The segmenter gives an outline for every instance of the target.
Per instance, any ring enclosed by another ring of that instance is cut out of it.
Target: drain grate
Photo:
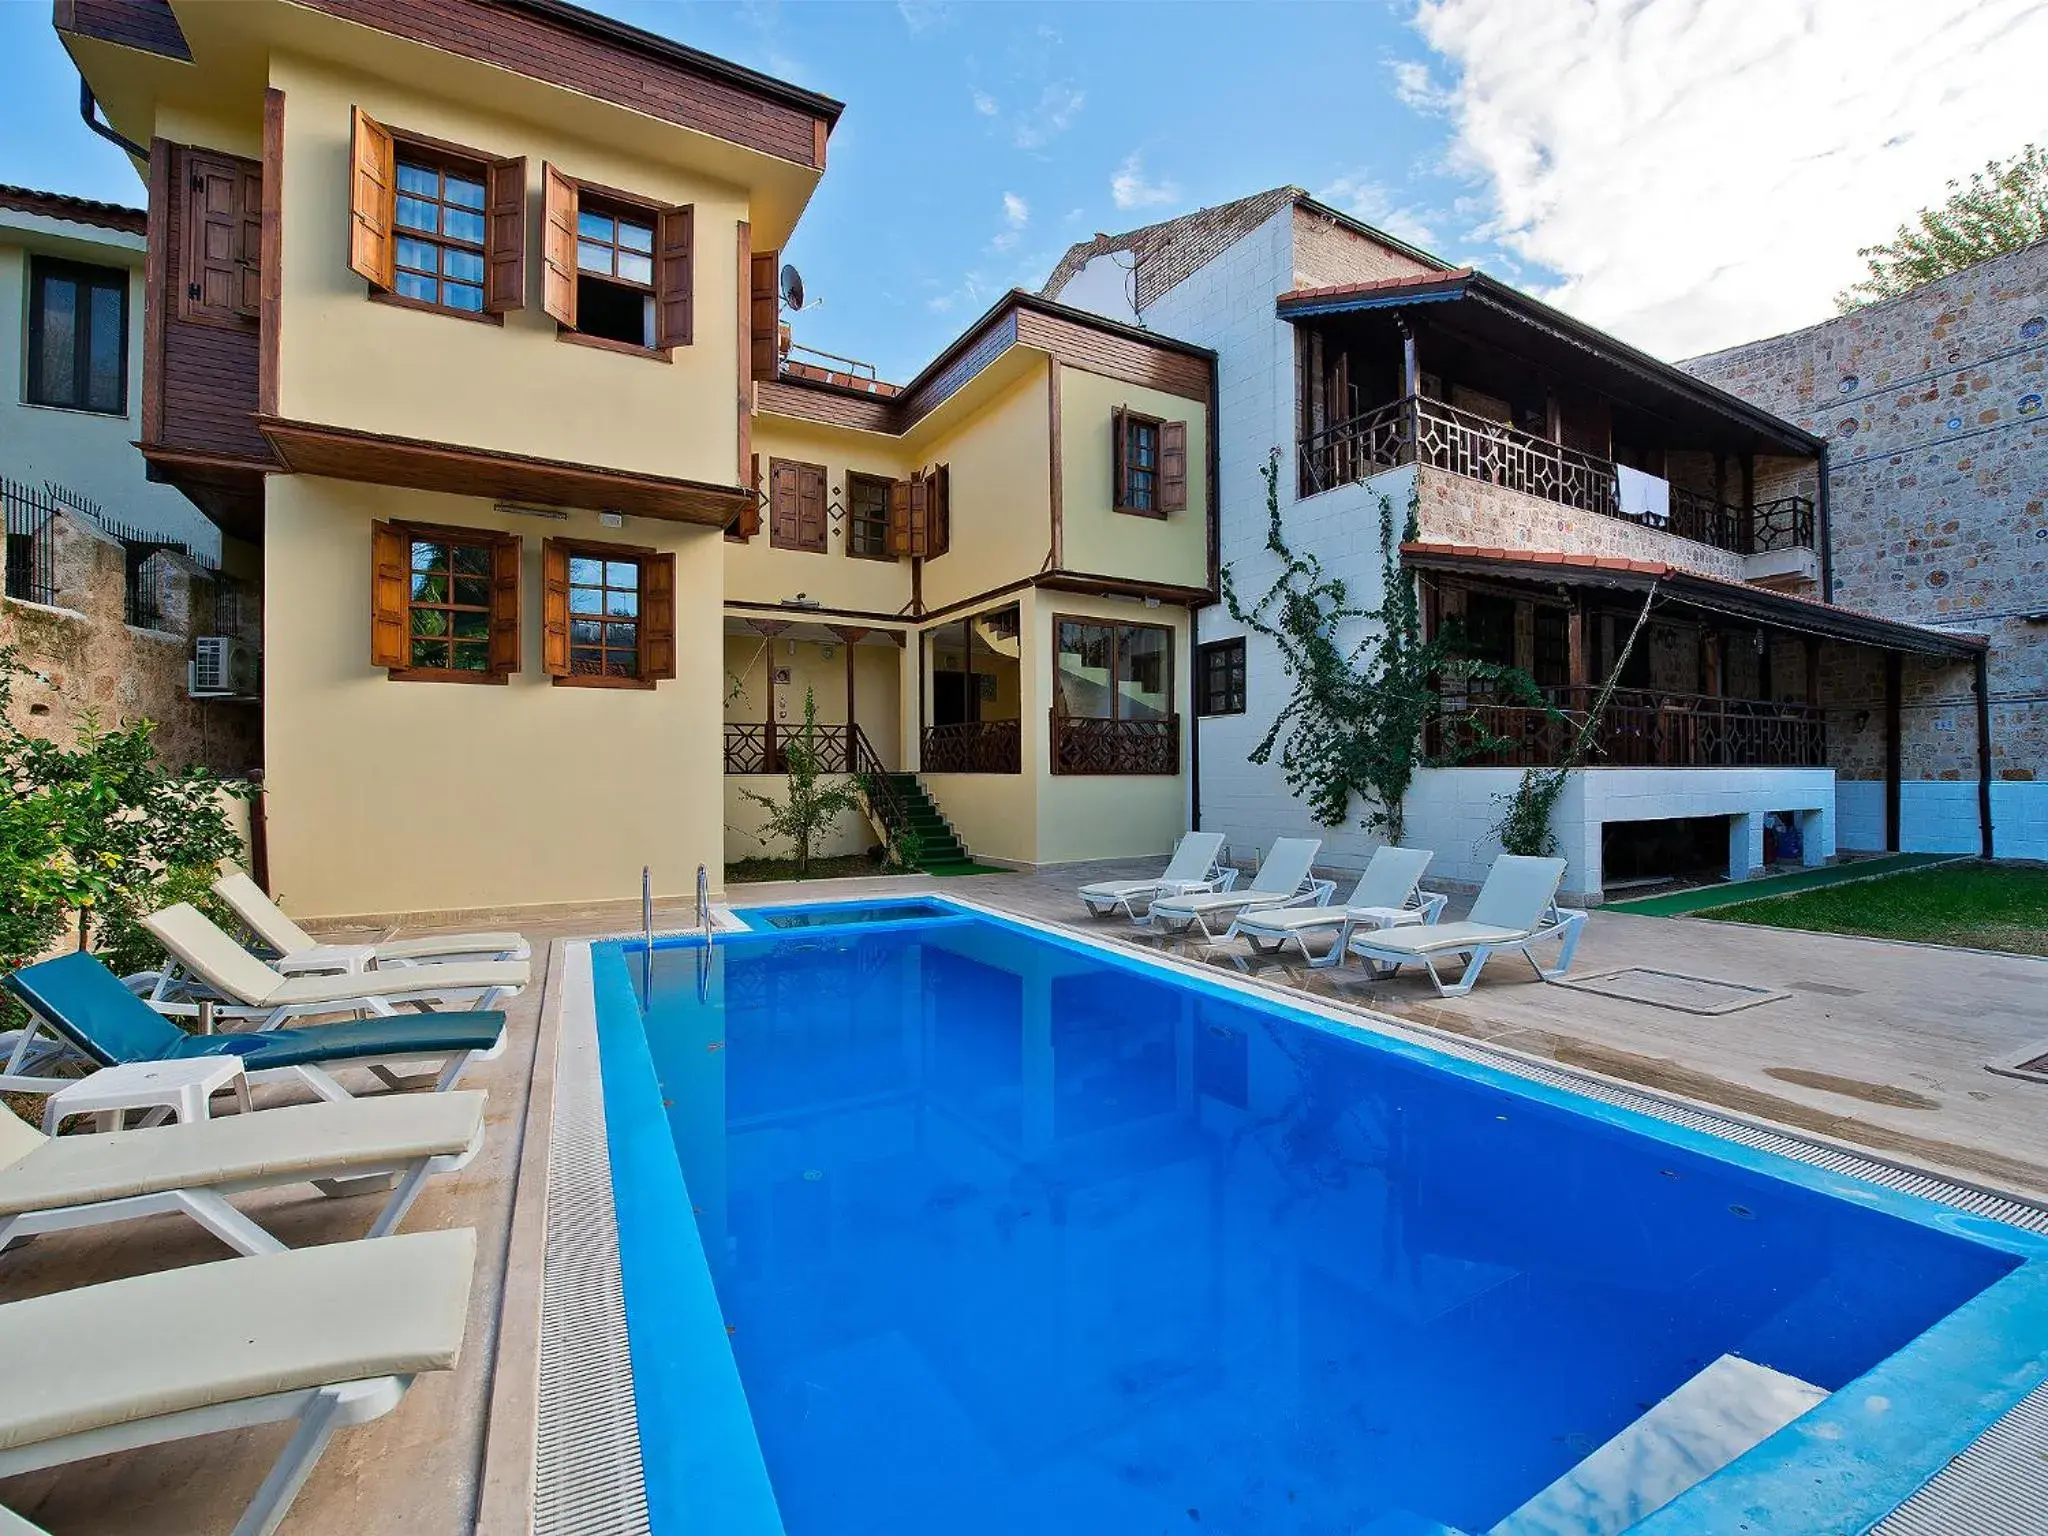
[[[555,1112],[550,1145],[532,1536],[647,1536],[649,1529],[608,1157],[588,944],[564,946],[564,1001],[556,1073]]]
[[[1987,1063],[1987,1069],[1998,1074],[2039,1083],[2048,1083],[2048,1042],[2039,1042],[2016,1054]]]
[[[1788,997],[1785,991],[1637,966],[1561,979],[1553,984],[1566,988],[1706,1016],[1722,1015]]]

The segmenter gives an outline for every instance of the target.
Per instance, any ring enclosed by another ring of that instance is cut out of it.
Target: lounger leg
[[[234,1529],[234,1536],[272,1536],[342,1420],[343,1391],[330,1387],[319,1392],[300,1416],[300,1423]]]
[[[325,1069],[309,1065],[300,1065],[279,1070],[294,1077],[321,1099],[333,1102],[343,1102],[353,1099],[354,1095],[344,1087]]]
[[[1563,928],[1561,948],[1555,965],[1547,969],[1538,962],[1531,946],[1522,951],[1539,978],[1547,982],[1558,980],[1569,971],[1586,919],[1582,912],[1566,919]]]
[[[1446,986],[1428,958],[1423,957],[1440,996],[1448,997],[1464,996],[1471,991],[1492,952],[1492,946],[1479,946],[1472,951],[1464,972],[1456,983]]]
[[[217,1194],[202,1190],[182,1190],[96,1202],[65,1208],[24,1213],[0,1223],[0,1250],[13,1240],[42,1233],[115,1223],[157,1214],[184,1213],[236,1251],[251,1256],[285,1251],[285,1245],[254,1223]]]
[[[1332,968],[1341,967],[1347,954],[1354,926],[1348,919],[1340,927],[1334,944],[1327,954],[1320,958],[1308,956],[1308,964],[1313,968]],[[1304,955],[1309,955],[1305,941],[1303,945]]]
[[[366,1234],[368,1238],[382,1238],[395,1231],[414,1202],[431,1170],[431,1159],[420,1159],[414,1163],[398,1182],[386,1204]]]

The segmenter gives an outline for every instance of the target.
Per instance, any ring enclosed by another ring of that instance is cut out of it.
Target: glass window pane
[[[617,242],[622,248],[633,251],[651,253],[653,246],[653,232],[651,226],[620,220],[618,226]]]
[[[610,561],[606,563],[605,582],[609,587],[637,591],[639,580],[639,568],[637,562],[629,561]]]
[[[438,218],[439,212],[437,205],[416,198],[401,196],[397,199],[396,222],[400,228],[416,229],[430,233],[439,232]]]
[[[597,614],[602,611],[602,591],[597,588],[572,586],[570,590],[570,607],[573,612]]]
[[[651,285],[653,279],[651,258],[621,252],[618,263],[618,276],[627,281]]]
[[[41,311],[39,373],[35,398],[43,403],[68,404],[76,400],[75,353],[77,318],[77,285],[68,278],[45,277],[40,284]]]
[[[484,306],[482,288],[450,282],[443,286],[443,303],[449,308],[472,312],[480,312]]]
[[[488,607],[490,598],[490,583],[487,579],[471,577],[459,577],[455,583],[455,600],[458,605],[469,607]]]
[[[446,666],[447,646],[444,641],[414,639],[411,644],[410,663],[414,668],[441,668]]]
[[[485,613],[459,613],[454,616],[453,632],[457,639],[469,639],[488,638],[490,626],[490,616]]]
[[[436,303],[438,286],[434,278],[416,273],[399,270],[396,276],[396,291],[403,296],[429,303]]]
[[[610,676],[631,678],[638,675],[638,656],[631,652],[614,652],[607,653],[606,673]]]
[[[569,562],[569,580],[573,583],[581,585],[601,585],[603,580],[603,561],[593,558],[572,556]]]
[[[400,236],[396,243],[396,263],[399,267],[430,273],[435,271],[437,248],[430,242],[410,237]]]
[[[1057,629],[1058,705],[1066,715],[1091,718],[1108,718],[1112,711],[1109,670],[1110,630],[1107,625],[1062,621]]]
[[[454,665],[459,671],[484,672],[488,667],[488,642],[458,642],[454,647]]]
[[[601,622],[595,619],[576,618],[571,620],[570,633],[572,644],[593,646],[601,643],[603,626]]]
[[[636,651],[638,642],[637,624],[628,622],[606,624],[606,645],[613,650]]]
[[[411,550],[411,566],[416,571],[445,569],[448,563],[446,547],[437,543],[426,541],[414,541]]]
[[[593,675],[599,674],[602,669],[602,651],[594,648],[590,649],[572,648],[571,659],[571,671],[576,674]]]
[[[608,614],[621,617],[633,617],[637,615],[637,593],[630,591],[614,591],[608,594],[606,610]]]
[[[410,631],[414,636],[444,637],[448,632],[448,615],[444,610],[430,607],[413,607],[410,611]]]
[[[444,178],[442,197],[446,202],[467,208],[482,209],[486,204],[483,184],[450,174]]]
[[[87,405],[96,410],[118,411],[124,408],[122,370],[122,325],[123,293],[120,288],[97,284],[91,289]]]
[[[492,551],[488,548],[476,545],[452,545],[454,569],[458,574],[488,576],[492,569]]]
[[[400,162],[397,171],[397,183],[400,191],[419,194],[428,198],[436,197],[439,185],[439,174],[430,168]]]
[[[1117,715],[1123,719],[1160,719],[1170,713],[1168,690],[1170,632],[1151,626],[1120,626],[1117,641]]]
[[[605,275],[611,274],[613,250],[609,245],[595,245],[589,242],[579,242],[577,260],[579,269]]]
[[[444,275],[468,283],[480,283],[484,275],[484,261],[481,253],[450,247],[443,249],[441,268]]]
[[[447,602],[447,576],[440,574],[416,574],[413,578],[412,600],[417,603],[439,604]]]
[[[485,222],[481,214],[453,209],[444,211],[443,231],[449,237],[482,245],[485,237]]]
[[[613,240],[614,221],[608,216],[586,210],[579,210],[578,235],[598,242],[609,243]]]

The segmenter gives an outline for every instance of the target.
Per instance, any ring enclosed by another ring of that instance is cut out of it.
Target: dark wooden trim
[[[888,612],[831,608],[793,610],[778,604],[732,599],[722,603],[722,610],[746,619],[750,625],[758,625],[760,621],[749,617],[746,611],[757,610],[776,614],[784,627],[793,622],[819,622],[830,626],[830,621],[836,619],[865,619],[874,628],[895,628],[899,634],[904,627],[914,626],[917,621],[904,611]],[[788,618],[794,612],[798,618]]]
[[[387,681],[410,682],[505,685],[512,674],[501,672],[469,672],[448,668],[386,668]]]
[[[1205,588],[1140,581],[1120,577],[1102,576],[1061,570],[1043,573],[1028,584],[1052,590],[1111,597],[1156,598],[1161,602],[1181,606],[1204,601],[1209,597]]]
[[[169,217],[176,186],[172,171],[173,147],[165,138],[151,140],[148,183],[149,219],[152,227],[147,237],[144,270],[144,336],[140,433],[144,442],[161,442],[164,432],[164,375],[166,363],[166,328],[168,299]]]
[[[1139,339],[1121,330],[1091,323],[1075,315],[1049,314],[1033,306],[1019,305],[1018,343],[1037,348],[1081,370],[1207,404],[1213,358],[1190,354],[1177,347],[1160,346],[1156,339]]]
[[[283,468],[281,462],[276,459],[180,448],[138,440],[133,444],[148,462],[170,468],[246,471],[258,476]]]
[[[466,311],[400,294],[396,291],[371,287],[366,294],[371,302],[474,322],[479,322],[503,327],[504,314],[485,311]],[[274,401],[264,407],[264,414],[274,414]]]
[[[57,32],[92,38],[186,63],[192,62],[192,54],[168,0],[54,0],[53,23]]]
[[[534,0],[505,0],[484,7],[465,0],[306,0],[310,8],[417,43],[558,86],[802,166],[821,169],[819,121],[828,129],[842,111],[839,103],[577,8]]]
[[[1891,851],[1899,851],[1901,844],[1902,702],[1902,655],[1891,650],[1885,654],[1885,769],[1885,847]]]
[[[1048,569],[1058,569],[1063,563],[1064,532],[1063,527],[1063,457],[1060,377],[1063,365],[1056,357],[1048,366],[1048,416],[1050,463],[1050,549],[1046,564]]]
[[[751,423],[755,408],[751,360],[751,227],[749,220],[737,220],[736,256],[738,312],[737,345],[737,477],[744,485],[750,478],[752,455]]]
[[[282,245],[282,201],[285,143],[285,92],[270,86],[265,91],[262,142],[259,267],[259,361],[258,412],[275,415],[278,404],[281,333]]]
[[[610,203],[655,215],[664,211],[669,205],[644,195],[613,187],[580,177],[570,177],[575,181],[580,193],[588,192],[600,203]],[[652,285],[635,285],[652,292]],[[623,284],[623,279],[612,279]],[[592,244],[602,243],[593,239]]]
[[[890,562],[898,561],[901,556],[889,550],[887,536],[886,501],[886,488],[894,483],[890,477],[870,472],[849,469],[844,474],[846,503],[844,555],[848,558]],[[885,488],[884,542],[881,551],[868,554],[858,553],[853,546],[853,493],[855,481]]]
[[[629,678],[583,674],[559,674],[550,676],[551,685],[565,687],[612,689],[634,691],[654,691],[659,680],[651,677],[639,677]]]
[[[509,499],[585,508],[616,510],[630,515],[723,528],[750,499],[745,489],[439,442],[431,442],[264,415],[256,423],[287,471],[491,499]]]
[[[1988,861],[1994,857],[1994,825],[1992,800],[1993,744],[1988,678],[1988,655],[1980,654],[1973,659],[1973,691],[1975,707],[1978,765],[1977,801],[1980,820],[1980,855]]]
[[[670,348],[651,348],[604,337],[590,335],[581,331],[562,326],[558,323],[556,339],[561,342],[604,350],[672,365],[674,360]]]
[[[0,186],[0,207],[101,229],[111,229],[137,235],[147,235],[147,210],[90,199],[20,187]]]

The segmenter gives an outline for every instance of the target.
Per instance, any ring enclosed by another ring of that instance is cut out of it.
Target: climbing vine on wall
[[[1275,447],[1263,469],[1268,516],[1267,547],[1282,565],[1270,588],[1253,603],[1242,602],[1228,566],[1222,572],[1222,593],[1231,618],[1277,645],[1292,691],[1249,759],[1263,765],[1277,752],[1288,785],[1320,825],[1337,828],[1349,818],[1354,797],[1366,805],[1362,825],[1399,844],[1405,832],[1404,801],[1424,757],[1424,734],[1434,718],[1458,726],[1441,734],[1458,745],[1439,764],[1465,760],[1503,746],[1471,712],[1445,712],[1436,682],[1449,669],[1472,681],[1491,683],[1494,696],[1542,708],[1542,697],[1526,672],[1464,657],[1454,631],[1423,638],[1419,600],[1413,576],[1400,564],[1400,544],[1418,537],[1418,511],[1412,492],[1399,530],[1391,497],[1380,497],[1381,597],[1379,607],[1361,607],[1346,581],[1329,573],[1314,552],[1296,551],[1286,540],[1279,500],[1280,450]],[[1347,644],[1345,630],[1362,626],[1365,639]]]

